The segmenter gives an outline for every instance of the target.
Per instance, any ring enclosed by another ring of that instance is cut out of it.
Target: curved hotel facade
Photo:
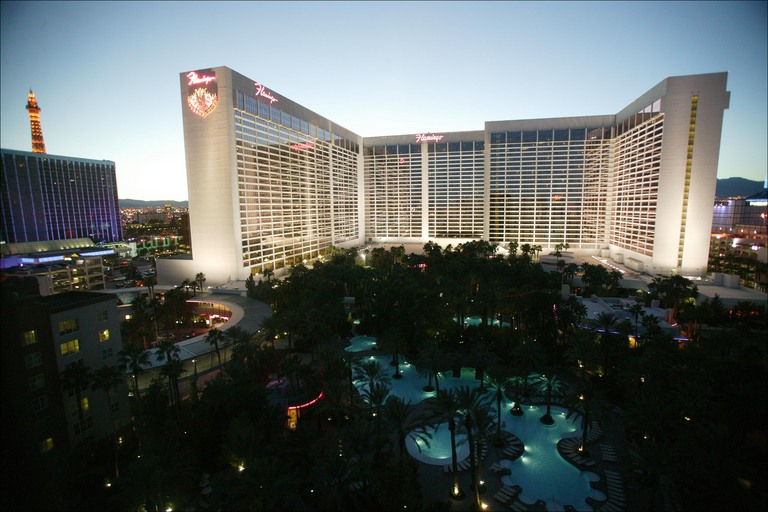
[[[566,242],[576,253],[602,255],[645,274],[706,274],[723,113],[728,106],[727,72],[667,78],[614,115],[486,122],[483,130],[362,137],[228,68],[220,67],[180,73],[193,260],[158,260],[158,279],[172,285],[203,271],[211,285],[242,279],[267,269],[275,270],[323,255],[331,246],[350,247],[371,242],[454,244],[482,239],[501,245],[512,241],[540,245],[546,250]]]

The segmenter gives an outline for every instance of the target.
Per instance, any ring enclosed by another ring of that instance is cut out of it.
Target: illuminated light
[[[421,133],[423,134],[416,134],[416,143],[429,142],[440,142],[444,137],[444,135],[434,134],[427,134]]]
[[[193,113],[202,117],[206,117],[208,115],[215,109],[218,102],[218,95],[209,91],[203,87],[194,90],[194,92],[187,97],[187,102],[190,109]]]
[[[267,90],[261,83],[255,82],[254,84],[256,88],[256,96],[260,96],[265,98],[269,100],[271,104],[279,100]]]
[[[453,493],[455,497],[456,496],[459,495],[460,491],[459,487],[456,484],[453,489]]]
[[[692,419],[688,416],[684,416],[684,418],[685,420],[690,422],[691,420]]]
[[[291,410],[295,410],[304,408],[312,405],[318,401],[324,396],[323,392],[319,392],[321,393],[314,399],[310,401],[300,405],[294,406],[290,406],[286,409]]]
[[[486,503],[482,502],[481,503],[481,508],[484,510],[485,510],[489,507],[488,506]]]
[[[314,143],[310,141],[309,141],[305,143],[292,143],[290,146],[290,150],[298,152],[299,150],[303,150],[308,149],[314,147]]]
[[[244,463],[239,463],[237,467],[238,471],[240,472],[244,471],[245,468]]]
[[[216,76],[204,75],[198,75],[195,71],[190,72],[186,75],[188,79],[188,86],[196,85],[201,84],[207,85],[211,82],[216,80]]]

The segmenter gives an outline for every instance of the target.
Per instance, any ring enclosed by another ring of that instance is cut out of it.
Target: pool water
[[[350,352],[359,352],[368,350],[375,349],[377,345],[375,337],[367,336],[357,336],[350,339],[351,345],[344,348],[345,351]]]
[[[566,419],[566,409],[558,407],[551,407],[551,414],[556,423],[551,426],[542,425],[539,420],[546,412],[546,406],[532,406],[524,405],[524,416],[506,415],[506,429],[512,432],[520,438],[525,448],[524,455],[515,461],[503,460],[499,463],[511,469],[511,474],[502,476],[500,481],[507,485],[519,485],[522,489],[520,500],[529,504],[541,500],[545,502],[548,510],[562,510],[565,504],[572,505],[578,510],[592,511],[592,508],[583,501],[591,495],[590,478],[587,472],[582,471],[565,460],[557,451],[557,442],[564,437],[578,436],[579,420]]]
[[[429,446],[422,440],[409,435],[406,439],[406,447],[409,454],[414,458],[424,463],[435,465],[452,464],[452,459],[450,437],[450,431],[446,423],[441,423],[436,426],[435,430],[429,428],[428,432],[432,434],[432,438],[428,440]],[[461,462],[469,456],[469,446],[465,435],[456,433],[456,442],[457,462]]]
[[[402,379],[390,379],[390,395],[398,396],[405,402],[410,401],[414,404],[421,402],[425,399],[436,395],[436,391],[424,391],[423,389],[428,383],[428,379],[419,375],[418,369],[407,361],[401,358],[399,368]],[[475,370],[471,368],[463,368],[459,377],[453,377],[452,372],[441,372],[439,380],[440,389],[458,388],[464,386],[477,387],[481,383],[475,378]],[[395,367],[389,363],[393,360],[389,354],[381,356],[369,356],[364,359],[377,360],[391,378],[395,372]],[[363,379],[359,379],[353,382],[361,394],[368,388],[368,383]],[[434,388],[434,379],[432,384]]]

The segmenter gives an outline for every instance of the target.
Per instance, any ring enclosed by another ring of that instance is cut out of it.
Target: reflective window
[[[522,141],[525,142],[536,142],[537,140],[537,132],[535,131],[525,131],[524,133],[523,131]]]
[[[553,134],[552,130],[540,130],[538,133],[538,141],[541,142],[549,142],[553,140]]]

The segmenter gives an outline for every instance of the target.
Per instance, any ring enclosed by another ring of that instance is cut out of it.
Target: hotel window
[[[109,329],[105,329],[99,332],[99,341],[101,342],[105,342],[109,340],[110,336]]]
[[[110,359],[113,355],[113,351],[111,347],[102,350],[102,359],[105,360]]]
[[[97,313],[97,321],[104,321],[108,320],[108,310],[102,310]]]
[[[73,428],[75,435],[80,435],[81,433],[86,431],[93,427],[93,417],[89,417],[84,420],[73,425]]]
[[[32,330],[23,333],[23,337],[24,345],[27,346],[37,343],[38,339],[37,341],[36,331]]]
[[[44,374],[38,374],[28,379],[29,390],[32,391],[39,389],[45,386],[45,378]]]
[[[54,445],[53,438],[48,438],[46,439],[40,443],[40,453],[42,454],[48,452],[53,449]]]
[[[32,400],[32,409],[34,413],[38,413],[48,409],[49,404],[47,395],[42,395]]]
[[[59,335],[63,335],[78,331],[78,319],[69,319],[59,322]]]
[[[40,365],[41,363],[41,356],[39,352],[35,352],[25,356],[25,365],[27,369],[30,369]]]
[[[68,342],[63,343],[60,345],[61,355],[66,356],[79,352],[79,340],[75,339]]]
[[[84,414],[89,410],[90,406],[88,397],[81,397],[80,401],[80,405]],[[77,401],[71,408],[71,417],[75,417],[79,415],[80,411],[77,405]]]

